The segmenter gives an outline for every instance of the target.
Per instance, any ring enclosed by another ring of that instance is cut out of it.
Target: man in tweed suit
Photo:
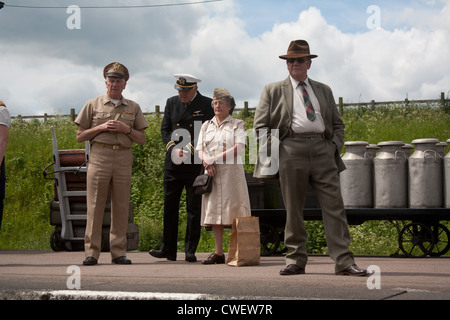
[[[313,187],[321,206],[329,254],[335,262],[335,274],[360,276],[368,273],[356,265],[352,254],[349,250],[350,239],[345,211],[340,189],[339,172],[346,168],[340,158],[339,153],[344,143],[344,125],[338,112],[330,86],[309,79],[307,73],[316,55],[310,54],[308,43],[302,39],[290,42],[287,54],[279,57],[287,62],[287,66],[290,76],[285,80],[267,85],[263,91],[254,117],[254,128],[257,133],[262,129],[269,131],[279,129],[279,179],[286,210],[285,244],[288,249],[286,257],[286,267],[280,271],[280,275],[304,274],[307,261],[306,242],[307,236],[303,218],[303,211],[308,183]],[[261,177],[261,168],[258,163],[255,169],[255,177]]]

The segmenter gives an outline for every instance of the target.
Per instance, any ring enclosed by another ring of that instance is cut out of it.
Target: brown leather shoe
[[[289,264],[287,267],[281,270],[280,271],[280,275],[292,275],[301,274],[305,274],[305,268],[303,268],[295,264]]]
[[[341,271],[337,272],[336,271],[336,275],[342,275],[359,276],[366,276],[368,275],[367,270],[366,270],[359,268],[355,263],[347,268]]]
[[[225,262],[225,255],[220,255],[222,256],[215,254],[217,253],[213,253],[206,259],[208,260],[202,261],[202,264],[208,265],[209,264],[224,264]]]

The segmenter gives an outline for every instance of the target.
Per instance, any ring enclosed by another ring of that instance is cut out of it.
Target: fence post
[[[339,97],[339,110],[341,117],[343,114],[344,110],[343,101],[343,97]]]
[[[244,101],[244,119],[248,117],[248,101]]]
[[[70,116],[72,121],[74,121],[76,118],[75,114],[75,110],[76,109],[72,108],[70,110]]]
[[[160,115],[160,106],[159,105],[155,105],[155,112],[157,117],[161,116]]]
[[[371,100],[371,110],[374,111],[375,109],[375,100]]]
[[[443,92],[441,92],[441,96],[440,101],[441,99],[440,103],[443,110],[445,110],[445,93]]]

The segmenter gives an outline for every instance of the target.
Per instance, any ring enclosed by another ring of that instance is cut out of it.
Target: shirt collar
[[[110,102],[112,102],[110,97],[105,93],[103,97],[103,103],[106,104]],[[117,105],[121,105],[121,104],[126,106],[127,104],[127,103],[126,99],[122,96]]]
[[[296,89],[298,86],[300,82],[295,79],[291,76],[290,77],[291,83],[294,89]],[[309,80],[308,75],[305,80],[304,79],[304,83],[306,84],[306,86],[310,87],[310,85]]]
[[[227,122],[231,121],[232,117],[231,115],[226,116],[228,117],[220,124],[222,125]],[[218,127],[219,127],[216,117],[214,116],[211,121]]]

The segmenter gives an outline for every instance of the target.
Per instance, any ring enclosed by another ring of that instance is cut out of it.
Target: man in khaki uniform
[[[133,141],[140,144],[145,144],[145,130],[148,126],[139,105],[135,102],[124,98],[122,93],[130,76],[128,70],[122,63],[112,62],[105,67],[103,73],[107,90],[106,94],[87,101],[74,122],[79,126],[77,134],[77,141],[81,142],[89,140],[91,145],[87,177],[87,220],[85,236],[85,257],[84,265],[96,265],[101,249],[102,220],[109,191],[111,192],[111,210],[110,249],[113,263],[120,264],[131,264],[130,260],[126,258],[126,250],[127,244],[126,233],[128,221],[131,180],[131,171],[133,160],[131,149]]]

